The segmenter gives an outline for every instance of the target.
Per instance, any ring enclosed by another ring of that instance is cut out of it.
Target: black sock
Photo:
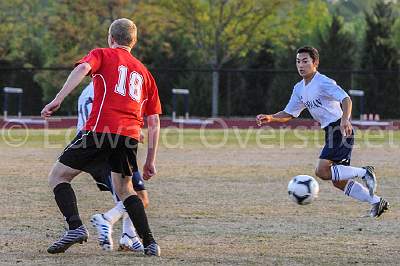
[[[145,247],[154,242],[155,242],[151,231],[150,230],[147,218],[143,204],[139,197],[136,195],[132,195],[125,199],[124,204],[125,208],[128,213],[131,220],[138,234],[142,239]]]
[[[75,229],[82,225],[82,222],[79,216],[76,197],[74,191],[69,183],[60,183],[53,190],[55,197],[56,202],[62,214],[64,215],[65,219],[69,226],[69,230]]]

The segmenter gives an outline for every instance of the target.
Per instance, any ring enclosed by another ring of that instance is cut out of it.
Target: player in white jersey
[[[143,251],[143,245],[139,240],[131,220],[126,212],[123,204],[116,195],[113,189],[111,178],[111,171],[105,164],[104,169],[100,169],[94,178],[98,186],[101,191],[109,191],[111,192],[116,203],[114,207],[106,212],[101,214],[96,214],[92,216],[91,221],[93,225],[98,231],[99,237],[98,237],[100,246],[105,250],[112,250],[113,245],[112,240],[112,227],[115,222],[122,218],[123,230],[119,243],[119,250],[132,251]],[[77,131],[79,135],[91,111],[94,94],[93,82],[91,82],[82,92],[78,100],[78,116]],[[132,184],[139,197],[142,201],[145,208],[147,208],[149,201],[147,190],[145,189],[144,182],[139,172],[135,172],[132,177]],[[141,143],[144,137],[141,133]]]
[[[274,114],[260,114],[256,116],[256,121],[259,126],[271,122],[286,122],[298,116],[306,107],[314,119],[319,122],[325,133],[325,145],[321,153],[315,172],[318,177],[324,180],[331,180],[334,186],[343,191],[346,195],[363,202],[369,202],[372,206],[370,213],[370,217],[378,217],[389,208],[389,203],[381,197],[375,195],[376,185],[376,176],[373,166],[360,167],[350,167],[351,154],[354,142],[354,132],[350,120],[352,105],[351,99],[346,92],[331,79],[319,73],[317,70],[319,62],[319,53],[315,48],[306,46],[297,50],[296,63],[298,72],[303,79],[295,85],[289,102],[284,110]],[[365,186],[354,180],[358,177],[364,181]]]
[[[78,99],[78,117],[77,128],[77,132],[81,131],[85,123],[88,118],[92,108],[92,106],[94,95],[94,91],[93,82],[90,82],[85,88],[80,95]]]

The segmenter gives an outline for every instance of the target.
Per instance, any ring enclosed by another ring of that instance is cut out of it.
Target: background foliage
[[[345,89],[362,89],[366,91],[367,112],[378,113],[384,118],[400,118],[400,87],[399,83],[400,45],[400,3],[395,0],[301,0],[187,0],[183,1],[165,0],[99,0],[95,1],[1,0],[0,5],[0,37],[2,41],[0,45],[0,87],[12,86],[25,88],[24,113],[37,115],[43,104],[53,97],[62,85],[74,63],[94,47],[105,47],[108,27],[111,21],[120,17],[128,17],[135,21],[139,30],[139,43],[132,53],[146,64],[153,72],[157,80],[165,112],[171,112],[171,88],[189,88],[191,93],[191,114],[208,117],[211,113],[211,97],[213,89],[218,88],[219,114],[225,116],[247,116],[262,112],[276,112],[287,102],[294,84],[299,80],[294,62],[296,48],[306,44],[315,46],[320,50],[321,58],[320,71],[332,77]],[[80,89],[62,106],[61,114],[76,114],[75,101]]]

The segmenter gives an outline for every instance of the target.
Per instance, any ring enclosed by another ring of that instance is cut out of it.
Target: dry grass
[[[40,139],[41,132],[35,132],[29,142],[17,148],[1,143],[0,154],[2,159],[0,197],[0,264],[47,265],[71,264],[102,265],[150,264],[187,265],[241,264],[286,265],[329,265],[366,264],[398,265],[400,258],[398,206],[400,201],[398,171],[400,151],[398,134],[395,140],[398,146],[388,145],[384,139],[379,147],[357,147],[353,155],[353,165],[375,164],[380,178],[379,192],[391,202],[392,210],[380,219],[363,218],[369,208],[368,204],[357,202],[345,196],[326,182],[320,182],[320,197],[312,205],[298,206],[288,200],[286,189],[290,177],[299,174],[312,174],[319,151],[318,147],[310,145],[301,149],[293,147],[297,142],[293,140],[283,149],[259,148],[254,141],[244,147],[231,142],[221,148],[210,149],[199,144],[194,137],[196,131],[187,131],[183,136],[192,138],[181,147],[175,148],[160,147],[158,162],[159,175],[147,184],[151,201],[148,214],[152,228],[162,248],[162,258],[149,258],[139,255],[117,252],[104,252],[98,247],[94,230],[90,228],[91,237],[86,245],[74,245],[65,254],[51,255],[46,252],[47,247],[63,232],[63,221],[47,185],[47,173],[62,148],[44,148]],[[93,213],[104,211],[113,205],[110,194],[98,191],[89,175],[81,174],[73,183],[78,198],[81,216],[86,224]],[[113,241],[118,241],[120,225],[116,225]]]

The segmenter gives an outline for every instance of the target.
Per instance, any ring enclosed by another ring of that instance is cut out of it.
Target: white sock
[[[131,237],[135,237],[137,236],[135,228],[127,212],[126,211],[123,215],[123,235],[124,233]]]
[[[372,204],[378,203],[380,201],[380,197],[373,195],[373,197],[370,196],[369,191],[368,189],[361,184],[353,180],[349,180],[346,185],[344,190],[344,194],[360,201],[365,202]]]
[[[333,165],[332,167],[331,165],[332,180],[334,181],[338,181],[351,179],[359,177],[363,177],[366,173],[366,170],[362,168],[348,166],[340,165]]]
[[[115,207],[104,213],[103,214],[104,218],[108,220],[111,224],[113,224],[120,219],[125,212],[124,206],[122,201],[119,201],[115,206]]]

